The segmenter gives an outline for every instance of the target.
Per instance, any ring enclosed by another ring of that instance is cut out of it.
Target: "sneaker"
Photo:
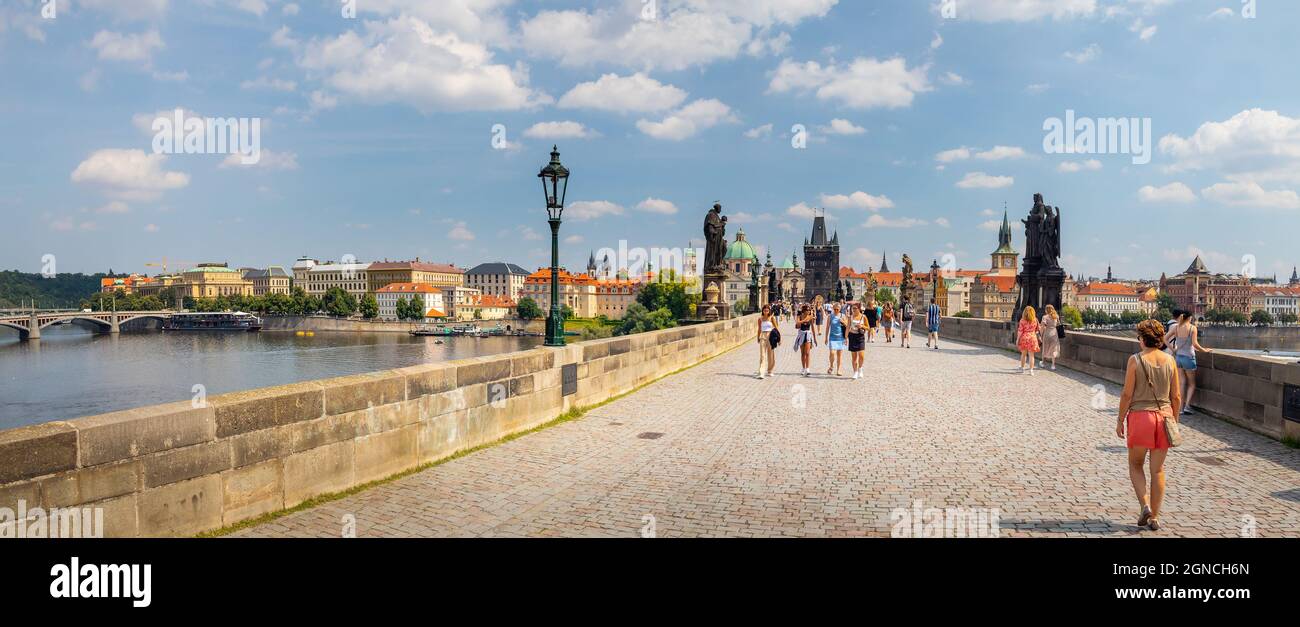
[[[854,379],[852,380],[858,380],[860,377],[860,372],[856,371],[855,370],[852,378]]]
[[[1034,376],[1036,371],[1034,371],[1036,370],[1031,368],[1029,371],[1029,375],[1032,376]]]
[[[757,378],[761,380],[765,379],[765,375],[763,373],[759,373],[757,376]]]
[[[1050,368],[1052,372],[1057,370],[1057,368],[1055,364],[1052,364]]]

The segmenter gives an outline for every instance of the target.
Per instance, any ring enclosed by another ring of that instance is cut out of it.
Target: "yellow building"
[[[585,274],[574,275],[561,268],[559,272],[559,293],[561,305],[570,307],[577,318],[593,318],[599,314],[597,302],[597,280]],[[527,277],[523,287],[520,291],[520,299],[528,298],[533,300],[543,312],[548,312],[550,307],[551,283],[550,268],[542,268]]]
[[[183,272],[173,286],[177,295],[194,298],[215,298],[223,296],[253,296],[254,292],[253,281],[244,278],[243,273],[238,270],[232,269],[225,264],[201,264],[194,268]]]
[[[367,270],[367,276],[370,292],[375,292],[387,285],[398,283],[426,284],[441,288],[465,286],[465,270],[449,264],[436,264],[417,261],[389,262],[377,262],[370,264]]]

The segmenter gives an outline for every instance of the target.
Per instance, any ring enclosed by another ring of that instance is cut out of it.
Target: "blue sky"
[[[1300,218],[1300,87],[1295,36],[1300,4],[1279,0],[942,0],[439,0],[355,0],[356,19],[344,18],[344,0],[55,0],[55,18],[41,17],[50,0],[0,0],[0,129],[8,141],[0,157],[0,210],[5,217],[0,267],[39,272],[44,254],[55,254],[59,271],[157,271],[143,264],[162,259],[247,265],[290,264],[295,257],[434,260],[467,266],[500,259],[532,268],[547,263],[549,236],[535,174],[556,142],[572,175],[561,262],[581,268],[592,248],[683,246],[698,236],[704,211],[716,199],[752,242],[782,259],[803,244],[813,207],[826,209],[845,249],[843,262],[862,269],[906,252],[924,262],[949,254],[960,268],[986,268],[1005,202],[1014,218],[1025,215],[1036,191],[1063,210],[1065,265],[1072,273],[1149,277],[1182,271],[1199,251],[1214,271],[1240,272],[1248,255],[1260,275],[1285,274],[1300,260],[1293,241]],[[153,154],[151,121],[178,106],[201,117],[260,117],[262,160],[255,166],[235,166],[222,154]],[[1151,163],[1136,165],[1131,154],[1047,154],[1043,122],[1069,110],[1081,117],[1150,119]],[[808,132],[805,148],[794,147],[796,124]]]

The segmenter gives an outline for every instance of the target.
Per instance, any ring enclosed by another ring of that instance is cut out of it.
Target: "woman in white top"
[[[759,363],[758,378],[763,379],[767,376],[772,376],[775,364],[775,350],[770,341],[771,333],[776,327],[777,319],[773,314],[771,305],[766,303],[763,307],[758,323],[757,341],[759,345],[760,359]],[[766,363],[766,370],[763,368]]]
[[[1188,415],[1192,414],[1190,407],[1196,388],[1195,376],[1197,368],[1196,351],[1213,352],[1199,344],[1198,337],[1198,328],[1194,323],[1190,312],[1183,311],[1178,314],[1178,324],[1168,331],[1164,340],[1173,347],[1173,355],[1181,375],[1186,382],[1186,390],[1182,407],[1182,415]]]

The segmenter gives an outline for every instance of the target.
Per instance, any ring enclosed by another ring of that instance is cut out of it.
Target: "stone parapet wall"
[[[1266,359],[1215,352],[1198,354],[1197,388],[1192,407],[1229,422],[1277,439],[1288,437],[1300,439],[1300,424],[1283,418],[1283,396],[1286,385],[1300,385],[1300,364],[1276,363]],[[1062,342],[1062,352],[1057,364],[1118,384],[1123,384],[1127,359],[1141,350],[1136,337],[1123,337],[1076,332],[1070,332]],[[944,318],[940,336],[1015,351],[1012,323],[970,318]]]
[[[0,508],[18,509],[82,507],[103,508],[106,537],[189,536],[294,506],[314,497],[382,479],[546,423],[573,409],[606,401],[656,379],[728,351],[753,338],[753,317],[580,343],[561,348],[545,348],[214,396],[198,407],[188,401],[0,431]],[[572,375],[570,394],[565,394],[565,371]]]

